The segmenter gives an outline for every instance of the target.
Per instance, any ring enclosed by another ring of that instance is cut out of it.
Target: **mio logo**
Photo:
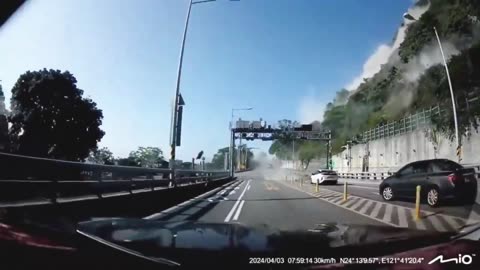
[[[469,255],[470,254],[464,254],[466,255],[459,254],[458,257],[454,258],[444,259],[444,255],[440,255],[431,260],[428,264],[433,264],[434,262],[445,263],[453,262],[456,264],[463,264],[468,265],[472,263],[473,259],[476,255],[477,254],[473,254]]]

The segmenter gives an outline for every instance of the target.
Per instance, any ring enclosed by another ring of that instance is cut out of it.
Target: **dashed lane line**
[[[225,184],[212,190],[199,195],[193,198],[176,205],[173,206],[167,209],[157,213],[152,214],[143,218],[144,219],[155,219],[159,218],[164,215],[171,212],[176,209],[180,207],[182,207],[197,200],[202,199],[209,196],[214,193],[219,192],[215,195],[220,195],[220,191],[222,195],[223,194],[225,193],[225,190],[234,185],[238,186],[242,184],[244,180],[235,180],[233,181]]]

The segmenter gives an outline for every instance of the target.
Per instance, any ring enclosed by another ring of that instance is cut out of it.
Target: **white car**
[[[312,184],[316,184],[317,182],[320,184],[325,183],[329,182],[327,183],[337,184],[338,180],[338,176],[336,172],[332,170],[321,169],[311,174],[311,182]]]

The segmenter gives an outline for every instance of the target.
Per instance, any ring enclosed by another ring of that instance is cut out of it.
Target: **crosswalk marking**
[[[384,216],[382,220],[388,223],[391,223],[392,222],[392,218],[393,206],[390,204],[386,204],[386,207]]]
[[[374,217],[375,218],[376,218],[379,212],[381,207],[382,207],[382,203],[376,203],[376,204],[370,216]]]
[[[365,201],[365,199],[360,198],[356,203],[351,206],[352,209],[354,209],[358,207],[359,205]]]
[[[332,199],[332,203],[338,204],[339,202],[343,201],[343,197],[341,196],[338,197],[333,200]]]
[[[366,204],[362,207],[363,208],[359,210],[360,213],[365,214],[370,207],[374,202],[375,201],[369,200],[368,200]]]
[[[396,207],[397,209],[399,224],[399,226],[404,227],[408,227],[407,218],[405,210],[403,207]]]
[[[331,196],[329,195],[336,194],[336,192],[329,191],[331,192],[322,192],[320,193],[322,197]]]
[[[338,194],[337,196],[331,196],[327,198],[326,199],[326,200],[331,201],[335,200],[335,199],[339,198]]]
[[[454,229],[458,227],[458,226],[453,217],[445,216],[443,218],[446,223],[452,228],[454,228]]]
[[[385,203],[372,199],[350,195],[347,201],[343,201],[343,192],[331,190],[323,188],[317,192],[304,191],[306,189],[296,186],[292,188],[306,192],[310,195],[356,213],[361,214],[374,219],[393,226],[408,228],[412,228],[420,230],[429,230],[444,231],[456,229],[465,224],[467,220],[463,218],[442,214],[424,210],[421,211],[421,219],[417,220],[414,219],[415,214],[412,208],[389,203]],[[474,212],[471,216],[476,220],[480,220],[480,216]]]
[[[424,230],[426,230],[426,225],[423,220],[424,219],[422,219],[415,221],[414,219],[414,223],[417,229]],[[412,216],[416,215],[415,214],[415,211],[416,210],[412,209],[409,211]],[[422,216],[424,215],[423,213]]]
[[[345,204],[344,205],[344,206],[349,208],[354,204],[360,200],[361,199],[354,197],[356,198],[349,198],[347,203]]]
[[[435,230],[440,231],[447,231],[447,227],[446,229],[439,219],[439,217],[435,215],[434,215],[430,217],[430,220],[432,224],[435,229]]]

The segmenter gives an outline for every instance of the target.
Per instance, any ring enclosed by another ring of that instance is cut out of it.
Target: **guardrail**
[[[32,157],[4,153],[0,153],[0,205],[12,205],[58,203],[92,199],[98,199],[116,196],[132,195],[134,194],[197,184],[202,184],[229,177],[229,173],[225,171],[207,171],[175,170],[174,181],[170,180],[169,176],[172,170],[168,169],[146,168],[119,166],[100,165]]]
[[[349,179],[368,180],[383,180],[392,175],[394,174],[391,172],[360,172],[358,173],[338,173],[339,178]]]
[[[386,123],[377,126],[362,133],[363,141],[370,141],[390,137],[407,133],[417,129],[417,128],[429,125],[433,116],[440,114],[441,110],[438,105],[429,109],[425,109],[414,114],[406,116],[400,120]]]
[[[347,179],[362,180],[381,181],[394,174],[394,172],[349,172],[345,173],[341,172],[337,172],[339,178]],[[475,169],[477,179],[480,179],[480,165],[476,164],[474,165],[464,165],[465,168],[471,168]],[[304,172],[296,171],[294,172],[298,175],[305,176],[310,176]]]

